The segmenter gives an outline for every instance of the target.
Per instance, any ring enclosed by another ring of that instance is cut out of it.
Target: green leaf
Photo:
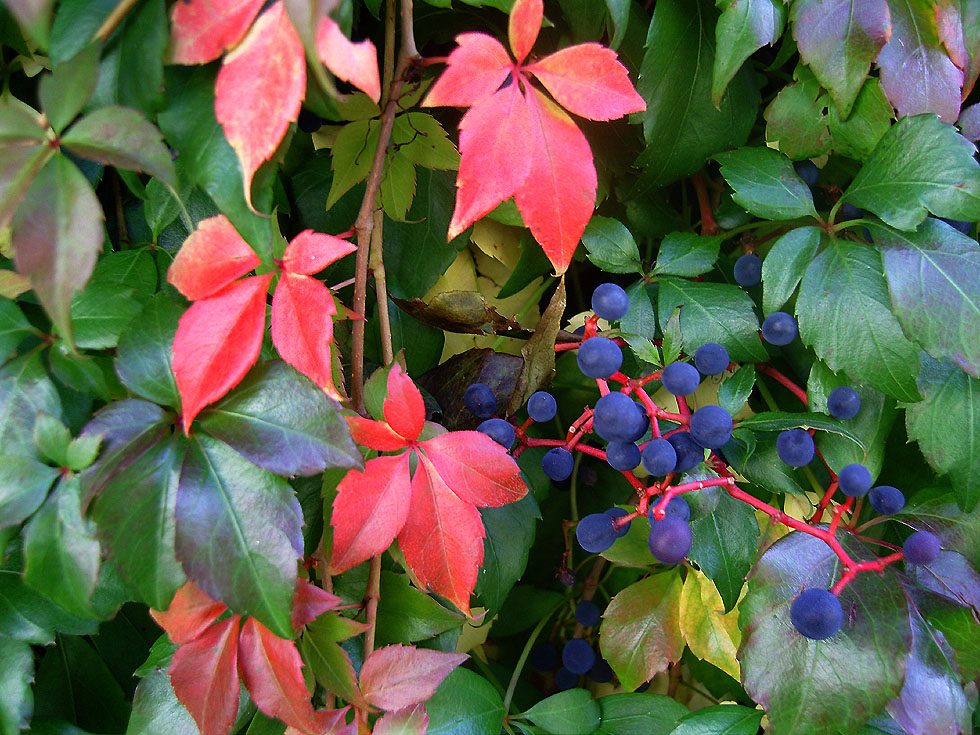
[[[722,451],[729,464],[743,477],[756,486],[768,492],[788,493],[803,496],[805,490],[798,484],[793,470],[778,457],[776,442],[776,435],[763,435],[757,439],[751,431],[736,429],[732,438]]]
[[[915,232],[902,232],[882,226],[873,225],[874,240],[881,250],[884,269],[894,310],[906,334],[936,359],[949,359],[974,377],[980,377],[980,281],[975,277],[980,270],[980,247],[976,241],[943,222],[928,217]]]
[[[132,712],[126,732],[127,735],[148,735],[152,733],[167,733],[171,735],[199,735],[199,731],[191,715],[177,698],[166,670],[167,662],[162,663],[143,677],[137,687],[132,705]]]
[[[408,210],[412,203],[416,190],[416,174],[414,165],[405,156],[395,153],[388,156],[379,188],[382,205],[387,216],[398,222],[405,222]]]
[[[30,457],[11,455],[0,455],[0,528],[16,526],[31,515],[41,506],[54,479],[59,474],[58,470],[36,461]]]
[[[522,716],[553,735],[591,735],[600,724],[600,706],[587,690],[579,688],[573,688],[550,696],[538,702],[524,713]]]
[[[834,418],[814,413],[762,412],[740,421],[738,425],[744,429],[751,429],[757,431],[781,431],[794,428],[815,429],[840,435],[847,438],[863,450],[865,446],[863,441],[853,430],[850,424]]]
[[[176,552],[187,576],[213,597],[221,600],[234,610],[253,615],[279,637],[290,638],[294,635],[290,621],[291,601],[296,579],[296,565],[303,550],[301,510],[292,490],[285,481],[249,463],[226,445],[208,437],[199,435],[190,442],[180,476],[176,507]]]
[[[68,0],[60,4],[51,29],[50,45],[48,49],[52,62],[57,65],[68,61],[87,45],[116,4],[113,0]]]
[[[842,199],[876,214],[887,223],[901,230],[914,230],[931,212],[938,216],[971,221],[980,220],[980,166],[974,158],[976,148],[950,125],[942,123],[933,115],[923,114],[901,119],[887,131],[843,195]]]
[[[744,635],[740,653],[743,683],[748,694],[766,710],[773,731],[807,735],[853,731],[883,709],[886,703],[900,691],[904,672],[908,619],[904,594],[894,572],[887,567],[882,574],[859,574],[839,595],[844,611],[844,624],[838,633],[823,641],[810,640],[797,633],[790,622],[790,605],[803,587],[829,588],[841,572],[838,558],[826,543],[807,534],[792,532],[769,547],[749,577],[749,592],[740,604],[740,622]],[[848,535],[837,536],[854,561],[877,559],[875,554]],[[843,697],[850,704],[845,708],[839,707]]]
[[[816,216],[812,195],[807,185],[796,173],[791,162],[785,155],[766,147],[746,147],[714,156],[721,165],[721,173],[734,191],[732,199],[751,213],[761,218],[775,220],[786,220],[809,215]]]
[[[613,25],[614,31],[610,37],[609,47],[614,50],[618,50],[620,45],[625,37],[628,26],[631,2],[628,0],[605,0],[606,8]]]
[[[779,310],[791,298],[807,267],[815,256],[821,240],[822,232],[818,227],[800,227],[792,230],[778,238],[766,255],[763,264],[762,276],[763,292],[763,311],[767,315]]]
[[[395,118],[391,139],[399,154],[412,163],[429,169],[448,170],[456,170],[459,165],[459,153],[438,121],[430,115],[422,112],[410,112]]]
[[[634,519],[625,535],[616,539],[610,548],[601,553],[602,557],[617,565],[647,568],[651,563],[651,557],[648,542],[650,527],[645,515]],[[631,512],[635,509],[631,507],[627,509]]]
[[[678,571],[673,569],[636,582],[613,597],[603,616],[600,643],[602,654],[612,667],[624,688],[632,690],[667,668],[669,663],[679,660],[684,648],[684,643],[679,630],[679,602],[682,585]]]
[[[169,23],[164,0],[144,0],[128,13],[118,32],[110,41],[107,56],[99,68],[99,85],[96,91],[96,98],[102,98],[104,86],[112,88],[105,90],[106,104],[118,104],[135,108],[151,119],[162,106],[164,83],[164,64],[169,38]]]
[[[41,124],[40,114],[34,108],[9,94],[5,94],[0,97],[0,144],[7,148],[6,155],[24,144],[29,148],[41,143],[45,140],[45,129]],[[10,147],[9,144],[18,144]]]
[[[734,361],[764,361],[767,355],[758,335],[759,324],[753,308],[753,302],[743,289],[734,285],[696,282],[672,278],[663,278],[660,282],[658,305],[658,319],[663,329],[675,308],[681,307],[680,324],[685,348],[690,354],[699,346],[709,342],[715,342],[724,346]]]
[[[712,102],[718,106],[729,83],[748,57],[762,46],[775,44],[782,33],[785,22],[785,10],[782,5],[772,0],[750,0],[746,3],[733,0],[724,0],[718,5],[723,8],[715,30],[717,50],[713,65]]]
[[[857,243],[834,240],[829,247],[817,255],[808,268],[803,278],[796,306],[801,337],[834,372],[842,371],[855,383],[870,385],[893,397],[911,402],[919,399],[914,382],[918,364],[917,350],[905,336],[897,319],[892,312],[880,255],[877,250]]]
[[[883,91],[877,78],[870,78],[865,81],[849,115],[844,120],[836,105],[829,106],[828,123],[833,140],[834,150],[840,154],[864,162],[872,153],[875,147],[891,126],[894,116],[894,112]]]
[[[27,336],[36,333],[35,329],[27,320],[20,308],[13,302],[6,299],[0,299],[0,365],[14,352],[19,343]]]
[[[62,416],[59,396],[42,365],[40,354],[34,352],[15,359],[0,367],[0,445],[5,453],[26,456],[35,456],[35,447],[33,439],[33,429],[38,412],[44,412],[56,417]]]
[[[58,135],[81,111],[94,90],[97,78],[96,70],[101,46],[97,43],[93,43],[76,54],[71,60],[55,65],[52,73],[44,75],[38,85],[39,102],[51,126]]]
[[[462,616],[443,607],[434,599],[411,585],[407,576],[387,571],[381,571],[381,591],[377,614],[377,636],[379,645],[394,643],[410,643],[430,638],[446,631],[462,626],[465,620]]]
[[[42,507],[27,524],[24,531],[25,583],[45,595],[69,612],[83,616],[93,615],[91,600],[98,579],[100,562],[100,546],[89,523],[81,515],[80,489],[77,477],[69,476],[58,483]]]
[[[731,704],[710,706],[689,714],[682,718],[671,735],[754,735],[758,732],[764,712],[758,709]]]
[[[27,729],[33,709],[34,701],[31,685],[34,679],[34,658],[30,645],[22,641],[12,640],[0,634],[0,691],[3,695],[0,699],[0,732],[13,734]]]
[[[300,650],[316,681],[349,702],[365,704],[357,686],[355,672],[349,656],[335,640],[330,627],[318,620],[308,624],[300,642]]]
[[[955,659],[966,679],[976,678],[980,673],[980,636],[977,636],[976,623],[973,611],[969,608],[951,604],[945,606],[940,610],[931,610],[928,615],[928,622],[943,633],[947,642],[953,649]]]
[[[906,407],[906,426],[909,438],[916,441],[931,466],[940,474],[949,474],[958,505],[965,511],[973,510],[980,499],[980,381],[975,380],[947,361],[939,361],[922,354],[918,385],[923,398],[922,402]]]
[[[610,273],[642,273],[643,269],[638,248],[631,232],[619,220],[595,215],[590,221],[581,238],[588,253],[588,259],[601,270]]]
[[[139,312],[142,305],[135,296],[133,290],[123,285],[93,280],[84,289],[73,297],[71,303],[71,313],[76,345],[81,348],[97,350],[114,348],[118,343],[120,334]]]
[[[546,276],[552,272],[552,265],[540,247],[533,239],[529,232],[524,232],[520,240],[520,258],[512,270],[510,276],[497,295],[497,299],[505,299],[518,293],[537,278],[542,276]]]
[[[363,458],[350,436],[350,431],[341,414],[341,407],[307,378],[285,363],[278,361],[265,361],[253,368],[239,385],[221,401],[201,413],[199,424],[202,430],[230,446],[253,463],[270,472],[288,476],[308,476],[317,474],[328,468],[359,468],[363,466]]]
[[[667,735],[672,732],[677,720],[689,712],[686,707],[672,698],[657,694],[637,693],[619,693],[603,697],[598,700],[601,712],[601,723],[596,735]]]
[[[80,393],[90,393],[102,400],[107,402],[120,397],[124,391],[113,375],[111,359],[103,356],[92,356],[71,352],[63,340],[57,340],[49,352],[51,373],[63,385]]]
[[[640,194],[696,172],[709,157],[719,152],[745,143],[755,119],[759,94],[750,70],[743,67],[732,79],[717,108],[711,98],[715,52],[715,28],[718,11],[706,0],[693,3],[682,0],[670,0],[657,3],[649,26],[637,89],[648,105],[642,114],[644,137],[648,145],[636,162],[644,170],[634,192]]]
[[[718,392],[718,404],[733,416],[740,411],[748,399],[755,385],[756,377],[755,366],[750,364],[741,366],[730,376],[723,381]]]
[[[793,75],[797,81],[784,87],[766,109],[764,115],[767,122],[765,139],[776,146],[778,150],[793,160],[817,157],[828,152],[831,147],[831,137],[827,122],[827,99],[819,83],[805,66],[799,66]]]
[[[91,185],[79,169],[63,155],[57,153],[34,179],[21,205],[14,214],[12,240],[18,272],[27,277],[39,299],[62,337],[71,342],[70,305],[73,293],[84,286],[92,271],[104,238],[102,210]]]
[[[683,232],[673,232],[665,236],[660,245],[655,266],[653,272],[658,275],[671,275],[692,277],[708,272],[718,259],[720,245],[724,238],[720,236],[706,236]]]
[[[491,615],[503,605],[513,585],[523,575],[528,563],[528,556],[535,537],[536,523],[541,517],[537,503],[532,494],[528,494],[522,500],[499,507],[479,508],[486,532],[484,543],[484,556],[475,590]]]
[[[103,487],[94,504],[93,517],[98,525],[100,536],[118,567],[120,573],[140,594],[144,602],[154,609],[166,611],[175,592],[185,581],[184,573],[175,557],[175,518],[179,472],[186,449],[183,440],[175,437],[157,443],[114,474]]]
[[[640,281],[627,288],[628,304],[628,310],[620,322],[620,327],[623,332],[642,338],[647,348],[652,347],[652,341],[656,335],[656,317],[649,293],[644,282]]]
[[[376,149],[380,127],[377,120],[360,120],[343,126],[338,133],[331,148],[331,168],[333,176],[325,207],[329,210],[341,197],[355,185],[366,178]]]
[[[680,327],[680,308],[678,307],[672,312],[663,329],[661,348],[663,358],[662,363],[665,366],[678,360],[683,350],[683,338]],[[656,353],[656,348],[654,347],[652,352]],[[654,364],[660,364],[656,360]]]
[[[60,468],[66,464],[66,452],[72,436],[67,428],[59,419],[40,411],[34,426],[34,442],[40,456]]]
[[[443,681],[434,694],[425,704],[429,719],[427,735],[487,735],[499,733],[505,713],[502,700],[496,689],[483,677],[465,668],[455,668]]]
[[[75,472],[81,471],[91,465],[97,456],[101,447],[101,437],[95,436],[80,436],[70,441],[65,454],[65,465],[71,470]]]
[[[746,575],[755,558],[759,527],[752,507],[723,493],[719,497],[717,506],[713,512],[692,519],[691,526],[693,541],[688,557],[697,564],[707,577],[714,582],[722,598],[726,612],[732,609],[737,601]]]
[[[133,289],[135,298],[143,305],[157,290],[158,277],[157,266],[149,250],[139,249],[114,252],[103,255],[97,263],[92,275],[92,281],[126,286]]]
[[[736,611],[724,612],[724,603],[715,587],[707,577],[693,570],[685,578],[680,601],[680,623],[685,642],[693,655],[725,672],[735,679],[739,679],[739,666],[735,656],[741,638]]]
[[[172,369],[172,345],[180,317],[185,310],[185,304],[171,290],[165,290],[152,298],[122,332],[119,337],[115,361],[115,369],[122,383],[131,391],[139,396],[163,405],[179,406],[179,397]]]

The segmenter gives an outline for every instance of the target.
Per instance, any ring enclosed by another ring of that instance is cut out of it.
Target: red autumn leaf
[[[150,610],[150,614],[160,627],[164,629],[172,641],[179,645],[192,641],[196,638],[227,609],[224,604],[213,599],[192,582],[187,581],[175,594],[166,612]]]
[[[236,44],[243,36],[263,4],[263,0],[185,0],[174,4],[172,15],[172,31],[170,45],[170,61],[179,64],[203,64],[217,59],[223,52]]]
[[[382,552],[388,547],[405,524],[412,499],[412,488],[409,477],[409,451],[400,455],[378,457],[367,461],[364,472],[350,471],[338,485],[331,518],[334,531],[331,567],[334,573],[340,573]]]
[[[344,81],[349,82],[364,92],[376,103],[380,101],[380,83],[376,49],[372,42],[368,40],[355,43],[346,38],[335,21],[329,17],[324,17],[317,28],[316,45],[318,57],[334,75]]]
[[[410,441],[396,433],[387,423],[375,421],[357,416],[345,416],[351,435],[355,442],[371,449],[379,451],[396,451],[410,445]]]
[[[224,215],[218,215],[201,221],[184,243],[168,269],[167,281],[174,286],[189,300],[200,300],[212,295],[259,265],[261,261]]]
[[[298,578],[296,588],[292,600],[291,623],[294,629],[299,629],[318,618],[322,614],[330,610],[340,604],[340,598],[310,583],[302,578]]]
[[[283,256],[282,263],[285,270],[292,273],[302,275],[313,275],[337,260],[356,251],[356,245],[335,236],[306,230],[297,235],[288,245]]]
[[[286,272],[282,273],[273,297],[271,318],[273,343],[283,359],[314,382],[336,401],[341,398],[333,383],[331,365],[330,347],[333,331],[332,315],[336,313],[336,308],[328,289],[322,282],[308,276]]]
[[[446,484],[427,458],[422,456],[412,482],[411,509],[404,527],[398,535],[399,546],[407,563],[421,583],[449,600],[466,615],[470,614],[469,597],[475,587],[479,565],[483,562],[485,533],[479,511],[473,504],[460,499]]]
[[[533,152],[530,174],[515,195],[515,202],[531,232],[559,273],[566,271],[594,208],[597,180],[589,144],[575,124],[562,110],[535,89],[527,87],[526,100],[532,122]]]
[[[514,193],[522,185],[531,169],[533,138],[529,135],[530,119],[525,101],[516,81],[470,108],[460,121],[460,166],[457,178],[457,197],[449,229],[449,237],[453,238]]]
[[[239,616],[235,615],[212,625],[199,637],[180,646],[174,654],[169,669],[170,678],[177,698],[187,709],[196,722],[201,735],[228,735],[236,717],[239,701],[239,679],[237,671]]]
[[[373,651],[364,662],[360,674],[361,689],[366,699],[373,705],[386,710],[395,710],[413,706],[429,699],[446,676],[469,657],[465,654],[450,653],[395,644]]]
[[[532,47],[538,35],[543,20],[543,0],[517,0],[512,7],[508,27],[508,34],[511,50],[518,63],[522,63]]]
[[[251,181],[258,167],[272,156],[282,139],[290,123],[296,120],[305,94],[306,78],[304,49],[280,0],[259,16],[243,40],[225,59],[217,77],[215,88],[215,114],[239,160],[243,171],[245,200],[251,208]]]
[[[598,121],[617,119],[625,115],[645,109],[645,102],[634,89],[629,79],[627,70],[618,60],[615,52],[597,43],[585,43],[560,50],[526,67],[545,87],[559,104],[576,115]]]
[[[388,712],[381,716],[375,723],[372,731],[373,735],[426,735],[429,719],[423,704],[418,704],[413,706]]]
[[[464,33],[456,37],[457,46],[449,55],[446,69],[427,94],[422,106],[471,106],[495,93],[512,69],[513,63],[508,56],[506,49],[494,38],[484,33]]]
[[[173,346],[173,368],[182,403],[182,420],[185,434],[200,409],[224,395],[240,381],[258,358],[264,330],[266,293],[273,274],[265,274],[236,281],[209,298],[194,302],[180,319]]]
[[[314,713],[314,724],[316,735],[355,735],[357,723],[356,719],[350,723],[346,723],[346,715],[350,708],[349,706],[339,710],[319,710]],[[286,728],[285,735],[301,735],[305,732],[290,726]]]
[[[453,492],[462,500],[481,507],[496,507],[520,500],[526,493],[526,487],[518,472],[514,472],[514,462],[504,448],[485,434],[475,431],[458,431],[445,433],[428,440],[422,444],[426,455],[432,465]]]
[[[238,669],[245,686],[256,705],[266,715],[277,718],[302,732],[317,735],[309,692],[302,676],[302,661],[293,641],[279,638],[252,616],[242,627],[239,643]]]
[[[387,395],[383,403],[383,413],[389,426],[397,433],[407,439],[416,439],[423,430],[425,418],[424,402],[420,392],[411,379],[397,362],[392,365],[387,378]]]

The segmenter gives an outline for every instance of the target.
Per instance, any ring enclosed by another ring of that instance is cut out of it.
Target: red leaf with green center
[[[426,735],[429,719],[423,704],[419,704],[406,708],[387,712],[376,721],[372,731],[373,735]]]
[[[480,514],[474,505],[461,499],[449,488],[428,459],[422,455],[411,484],[411,509],[404,527],[398,535],[399,545],[407,563],[421,583],[449,600],[467,615],[470,615],[469,597],[475,586],[479,564],[483,562],[485,532]]]
[[[316,45],[318,57],[337,78],[350,83],[364,92],[376,103],[380,101],[380,82],[376,47],[369,39],[354,43],[344,36],[337,23],[329,17],[324,17],[317,28]]]
[[[313,734],[318,732],[315,727],[310,699],[311,695],[305,685],[302,673],[302,661],[293,641],[277,637],[255,618],[249,618],[242,627],[239,643],[238,669],[246,688],[259,709],[268,716],[277,718],[300,731]]]
[[[426,441],[420,445],[433,466],[449,487],[460,499],[481,507],[499,506],[518,501],[526,495],[527,488],[522,479],[517,463],[502,446],[485,434],[475,431],[459,431],[442,434]]]
[[[215,600],[193,583],[188,581],[175,594],[166,612],[150,610],[150,614],[160,627],[164,629],[173,642],[180,645],[194,640],[218,618],[227,608],[223,603]]]
[[[172,29],[170,47],[170,61],[179,64],[203,64],[215,60],[226,50],[231,48],[241,39],[263,5],[263,0],[189,0],[173,4]]]
[[[410,445],[410,441],[398,434],[386,423],[364,418],[357,416],[344,416],[351,431],[351,435],[355,442],[371,449],[379,451],[396,451]]]
[[[291,624],[296,631],[311,622],[324,613],[340,604],[340,598],[310,583],[306,579],[298,578],[292,601]]]
[[[286,248],[282,261],[283,268],[289,272],[301,275],[312,275],[322,270],[335,261],[356,251],[356,245],[331,235],[305,230],[297,235]]]
[[[645,110],[646,105],[629,80],[627,70],[618,60],[615,52],[597,43],[585,43],[560,50],[530,65],[525,69],[537,77],[558,103],[571,112],[582,117],[600,121],[617,119],[627,114]]]
[[[400,455],[378,457],[367,461],[364,472],[351,470],[338,485],[331,518],[333,529],[332,572],[338,574],[384,551],[403,528],[408,516],[413,491],[409,473],[409,451]]]
[[[511,10],[508,26],[508,36],[511,49],[518,64],[522,63],[530,51],[538,35],[543,20],[543,0],[517,0]]]
[[[180,319],[173,346],[173,368],[182,404],[182,420],[185,433],[202,408],[222,396],[239,382],[258,358],[264,330],[266,293],[273,274],[267,274],[234,282],[211,297],[193,303]]]
[[[449,239],[453,238],[518,190],[528,177],[534,157],[534,136],[530,134],[531,122],[527,105],[518,84],[514,82],[471,108],[460,121],[460,165],[456,183],[457,197],[449,229]]]
[[[291,122],[297,119],[306,86],[305,58],[303,47],[280,1],[273,5],[259,17],[241,43],[225,59],[215,83],[215,116],[224,129],[227,140],[238,156],[244,174],[244,194],[247,204],[251,207],[251,182],[256,171],[276,150]]]
[[[417,648],[397,644],[378,649],[371,653],[364,662],[360,674],[361,689],[366,699],[373,705],[386,710],[396,710],[412,706],[428,700],[448,674],[468,658],[467,654],[451,653]]]
[[[515,201],[525,222],[558,272],[563,273],[567,268],[594,209],[597,180],[590,147],[584,136],[571,119],[559,108],[535,89],[528,87],[526,94],[527,106],[531,120],[532,159],[530,173],[515,195]]]
[[[411,379],[396,361],[392,366],[387,379],[387,395],[383,403],[383,413],[389,426],[400,435],[409,440],[414,440],[420,435],[424,426],[425,416],[424,402],[420,392]]]
[[[262,262],[224,215],[219,215],[201,221],[184,243],[168,269],[167,281],[191,301],[207,298],[255,268]]]
[[[447,60],[447,67],[428,93],[422,104],[426,106],[471,106],[494,94],[512,70],[514,65],[505,48],[494,38],[484,33],[463,33],[456,37],[457,46],[450,54]]]
[[[198,638],[180,646],[174,654],[169,669],[169,673],[175,694],[194,719],[202,735],[228,735],[235,720],[239,702],[239,679],[237,671],[239,616],[235,615],[212,625]]]
[[[335,305],[327,287],[319,281],[308,276],[284,272],[281,276],[273,297],[271,318],[273,343],[284,360],[309,378],[336,401],[340,396],[333,384],[330,347],[333,333],[332,315],[336,313]]]
[[[321,735],[355,735],[357,731],[357,719],[347,724],[346,715],[350,708],[349,706],[339,710],[319,710],[314,713],[314,720],[315,732]],[[301,735],[302,731],[292,727],[287,727],[284,735]]]

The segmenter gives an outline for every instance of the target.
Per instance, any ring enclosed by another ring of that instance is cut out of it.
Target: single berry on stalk
[[[663,369],[661,379],[663,386],[667,391],[676,396],[684,396],[694,393],[700,383],[701,377],[697,369],[688,363],[676,362],[668,365]]]
[[[593,601],[583,600],[576,605],[575,614],[576,620],[585,627],[591,627],[597,624],[600,620],[601,614],[597,605]]]
[[[849,464],[841,469],[838,475],[838,486],[845,495],[852,497],[860,497],[867,493],[871,486],[872,480],[870,472],[866,467],[860,464]]]
[[[491,417],[496,413],[497,403],[496,398],[491,388],[487,385],[483,383],[478,382],[469,385],[463,395],[464,405],[467,410],[479,419],[487,419]]]
[[[545,391],[537,391],[528,399],[527,408],[528,414],[531,419],[536,422],[545,422],[553,419],[557,411],[557,404],[555,398],[549,393]]]
[[[812,640],[823,640],[833,636],[839,631],[843,618],[842,607],[837,597],[827,590],[819,588],[810,588],[802,591],[798,597],[792,602],[790,613],[791,621],[795,629],[802,635]]]
[[[692,545],[693,538],[691,529],[688,522],[676,516],[666,516],[661,521],[657,521],[651,526],[651,530],[648,540],[648,547],[654,558],[664,564],[670,565],[677,564],[686,557]]]
[[[753,253],[748,253],[739,257],[736,261],[734,267],[734,277],[736,282],[740,285],[747,288],[757,285],[761,282],[762,268],[762,261],[759,256]]]
[[[576,528],[576,538],[583,549],[591,553],[601,553],[611,547],[616,538],[616,531],[613,525],[612,517],[603,513],[590,514],[581,519]]]
[[[570,477],[574,467],[574,459],[572,454],[567,450],[561,447],[554,447],[547,452],[542,458],[542,470],[549,478],[555,481],[561,481]]]
[[[715,343],[706,343],[696,350],[694,358],[694,363],[697,370],[702,374],[706,376],[711,376],[720,374],[726,370],[730,362],[730,359],[727,351],[722,345]]]
[[[645,431],[644,415],[637,410],[637,405],[628,395],[618,392],[611,392],[599,398],[594,407],[593,420],[593,429],[601,438],[607,441],[635,441],[635,436],[638,431]]]
[[[762,334],[765,341],[776,346],[784,346],[790,344],[798,335],[798,326],[796,321],[790,314],[783,312],[774,312],[765,319],[762,326]]]
[[[565,644],[562,653],[562,662],[565,668],[574,674],[582,674],[586,673],[591,669],[595,662],[595,653],[590,644],[583,639],[577,638],[569,641]]]
[[[666,439],[653,439],[645,445],[641,455],[642,463],[647,472],[656,477],[660,477],[674,471],[677,464],[677,454],[671,442]]]
[[[732,435],[733,423],[731,415],[722,407],[715,405],[708,405],[697,409],[691,417],[690,428],[690,434],[700,446],[711,449],[720,448],[728,442]]]
[[[491,437],[495,441],[509,450],[515,439],[515,434],[513,426],[504,419],[496,418],[492,418],[484,421],[478,425],[477,430]]]
[[[636,468],[640,464],[641,458],[641,452],[635,443],[631,442],[614,442],[609,443],[606,448],[606,456],[608,464],[614,469],[621,471],[630,471]]]
[[[833,389],[829,395],[827,401],[827,408],[831,416],[843,420],[849,420],[855,417],[860,410],[861,402],[860,397],[854,389],[847,386],[840,386]]]
[[[777,438],[777,454],[784,463],[793,467],[802,467],[810,463],[815,453],[815,446],[812,436],[804,429],[797,428],[782,431]]]
[[[905,502],[904,494],[899,490],[892,486],[883,485],[872,488],[869,494],[869,499],[871,504],[875,511],[882,515],[893,515],[899,512],[904,508]]]
[[[939,539],[932,533],[925,531],[916,531],[907,538],[903,546],[904,557],[907,562],[918,565],[927,565],[937,560],[941,551],[941,545]]]
[[[603,337],[595,336],[582,342],[577,351],[577,363],[582,373],[589,377],[602,379],[607,378],[617,372],[621,366],[623,361],[622,349],[613,340]]]
[[[686,472],[692,469],[702,462],[704,458],[704,451],[702,447],[698,445],[688,432],[676,432],[667,437],[667,441],[673,446],[677,457],[677,461],[673,472],[681,473]]]
[[[679,496],[674,496],[668,503],[665,509],[664,518],[669,517],[676,517],[688,522],[690,518],[690,507],[686,501]],[[648,521],[652,527],[657,522],[654,512],[659,502],[651,502],[647,514]]]
[[[625,509],[617,507],[613,507],[603,512],[614,519],[626,516],[628,513]],[[621,538],[627,534],[631,526],[631,521],[628,521],[615,531],[616,538]]]
[[[616,321],[622,319],[627,313],[629,306],[629,298],[624,289],[613,283],[605,283],[600,285],[594,290],[591,303],[594,313],[601,318],[610,321]]]

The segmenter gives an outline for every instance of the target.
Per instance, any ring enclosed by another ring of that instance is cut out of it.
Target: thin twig
[[[139,0],[121,0],[118,4],[111,12],[92,37],[92,41],[98,40],[104,43],[125,17],[135,6]]]

